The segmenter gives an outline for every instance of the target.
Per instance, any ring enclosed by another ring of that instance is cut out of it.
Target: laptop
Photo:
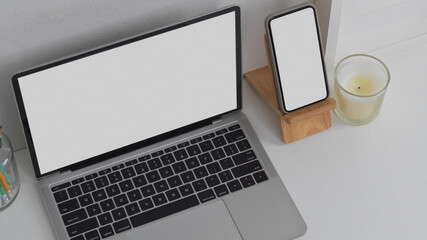
[[[28,70],[13,76],[12,83],[27,143],[41,195],[57,239],[87,240],[150,239],[226,239],[230,240],[293,239],[305,233],[306,225],[246,117],[241,111],[242,105],[241,83],[242,77],[240,10],[238,6],[231,6],[196,18],[110,44]]]

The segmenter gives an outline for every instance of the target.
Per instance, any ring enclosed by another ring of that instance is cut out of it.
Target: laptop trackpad
[[[177,239],[175,240],[225,240],[243,240],[224,202],[223,201],[219,201],[200,208],[172,217],[151,225],[146,226],[139,230],[137,230],[128,234],[128,238],[131,240]]]

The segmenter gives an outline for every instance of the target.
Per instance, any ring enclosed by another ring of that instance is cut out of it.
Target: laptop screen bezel
[[[39,178],[46,176],[54,172],[79,169],[133,151],[190,131],[210,124],[224,115],[241,110],[242,106],[242,69],[241,46],[241,30],[240,7],[236,6],[232,6],[224,9],[169,26],[114,43],[92,50],[56,61],[37,67],[15,74],[11,79],[18,109],[20,115],[24,133],[35,173],[36,177]],[[84,159],[76,163],[53,170],[42,174],[40,169],[26,112],[19,83],[19,78],[60,65],[119,47],[164,33],[216,17],[233,11],[235,15],[236,65],[236,104],[236,108],[226,112],[201,120],[171,131],[157,135],[153,137],[146,139],[140,141],[87,159]]]

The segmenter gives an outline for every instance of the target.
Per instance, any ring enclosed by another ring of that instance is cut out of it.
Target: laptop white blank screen
[[[25,76],[18,79],[24,105],[41,174],[49,172],[184,126],[233,110],[237,108],[236,59],[236,42],[235,13],[231,12],[219,16],[99,53]]]

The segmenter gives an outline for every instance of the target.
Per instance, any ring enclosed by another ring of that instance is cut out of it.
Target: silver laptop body
[[[232,6],[199,17],[38,67],[15,75],[12,81],[25,135],[41,193],[57,239],[209,239],[273,239],[293,239],[305,233],[306,225],[247,119],[241,111],[241,78],[240,7]]]

